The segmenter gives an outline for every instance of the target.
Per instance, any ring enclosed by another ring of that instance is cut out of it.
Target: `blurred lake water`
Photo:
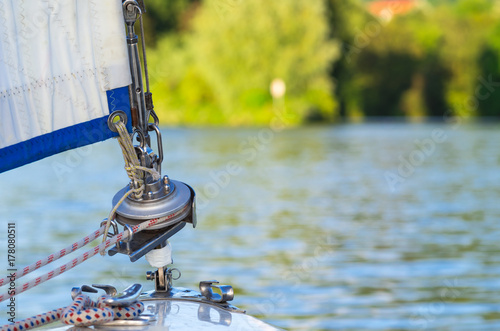
[[[287,130],[211,128],[201,129],[163,128],[165,159],[162,172],[194,187],[198,195],[198,228],[186,227],[171,239],[175,265],[183,275],[174,285],[195,288],[200,280],[216,279],[235,288],[235,305],[276,326],[292,330],[475,330],[500,329],[500,124],[464,124],[455,126],[443,124],[366,123],[297,128]],[[118,142],[111,140],[78,150],[70,151],[0,175],[1,246],[0,267],[6,272],[7,222],[15,222],[17,230],[17,266],[21,267],[64,247],[93,231],[109,212],[113,195],[128,183]],[[52,280],[17,297],[17,318],[23,318],[69,304],[71,287],[84,284],[108,283],[120,288],[139,281],[152,290],[153,284],[145,279],[146,270],[152,270],[144,259],[131,264],[126,256],[96,257]],[[0,304],[1,324],[7,323],[6,302]]]

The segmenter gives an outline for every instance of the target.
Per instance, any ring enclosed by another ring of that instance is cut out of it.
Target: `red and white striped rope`
[[[38,277],[33,280],[22,285],[18,286],[12,291],[7,292],[0,295],[0,302],[23,292],[59,275],[60,274],[74,267],[79,264],[98,253],[99,251],[107,248],[118,241],[124,239],[125,235],[125,232],[123,232],[109,239],[105,242],[95,247],[69,262],[43,275]]]
[[[23,268],[20,274],[16,273],[11,276],[0,279],[0,287],[10,283],[11,278],[18,279],[35,270],[50,263],[55,261],[64,256],[86,245],[104,233],[105,225],[104,225],[99,229],[80,240],[67,247],[36,262],[30,265]]]
[[[79,264],[94,256],[99,252],[104,251],[117,242],[128,238],[129,234],[128,231],[123,231],[92,249],[88,251],[64,265],[61,266],[31,281],[16,287],[13,291],[9,291],[0,295],[0,302],[4,301],[12,297],[36,286],[59,275],[64,272],[73,268]],[[146,221],[132,227],[132,233],[136,233],[141,231],[156,224],[165,222],[165,226],[178,222],[178,220],[174,220],[172,223],[167,221],[182,213],[189,207],[189,203],[185,207],[169,215],[159,218]]]

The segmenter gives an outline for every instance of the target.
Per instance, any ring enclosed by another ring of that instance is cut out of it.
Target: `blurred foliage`
[[[356,119],[366,116],[404,116],[414,118],[452,114],[463,116],[500,116],[500,32],[500,2],[495,0],[417,1],[414,9],[405,14],[377,17],[369,13],[367,1],[355,0],[270,1],[258,0],[147,0],[146,28],[149,48],[148,57],[155,104],[164,124],[219,124],[242,125],[268,124],[286,108],[286,124],[293,125],[315,120],[334,121],[344,117]],[[273,102],[268,85],[275,78],[282,78],[287,84],[286,98]]]
[[[191,19],[200,4],[200,0],[145,0],[146,11],[145,20],[146,42],[151,46],[155,46],[159,39],[161,39],[166,33],[177,33],[188,28]]]
[[[496,24],[496,25],[492,32],[489,36],[487,41],[482,48],[478,58],[479,76],[483,79],[479,82],[481,85],[482,91],[475,91],[479,104],[478,106],[479,114],[483,116],[500,116],[500,33],[500,24]],[[486,86],[483,81],[490,82],[491,86]]]
[[[263,0],[222,2],[218,0],[208,0],[198,11],[189,32],[163,37],[148,60],[154,69],[152,73],[153,89],[162,93],[154,95],[157,109],[166,110],[167,121],[177,123],[199,123],[240,125],[245,124],[268,124],[280,109],[273,109],[273,101],[269,91],[270,82],[277,77],[287,84],[286,107],[290,113],[286,120],[290,124],[297,124],[308,118],[334,119],[336,105],[328,72],[338,53],[338,46],[328,36],[329,28],[325,15],[323,1],[299,2],[292,0],[269,2]]]
[[[335,106],[328,74],[328,69],[338,53],[335,44],[328,40],[328,25],[324,16],[324,7],[321,0],[302,2],[294,0],[269,1],[263,0],[239,1],[238,5],[225,12],[218,8],[219,0],[206,1],[207,6],[203,8],[195,20],[192,33],[189,37],[189,46],[194,56],[195,64],[202,76],[212,88],[219,107],[230,123],[241,124],[249,121],[248,115],[252,115],[258,123],[267,124],[273,115],[272,109],[268,109],[272,104],[269,91],[270,82],[276,78],[282,79],[287,85],[287,106],[292,109],[296,120],[309,116],[320,115],[325,118],[333,118]]]

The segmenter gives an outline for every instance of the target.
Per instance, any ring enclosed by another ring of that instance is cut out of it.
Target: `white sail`
[[[0,0],[0,172],[70,149],[107,139],[114,135],[107,127],[106,122],[109,113],[118,109],[130,113],[128,92],[128,86],[131,82],[123,21],[121,0]]]

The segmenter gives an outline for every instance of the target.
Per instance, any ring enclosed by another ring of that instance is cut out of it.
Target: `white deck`
[[[153,315],[153,317],[147,326],[97,326],[93,327],[100,330],[129,330],[133,331],[144,330],[167,330],[171,331],[182,330],[236,330],[240,331],[251,330],[265,330],[274,331],[278,329],[247,314],[225,310],[213,305],[201,302],[192,302],[184,300],[172,299],[160,300],[143,300],[145,307],[144,315]],[[60,326],[55,325],[54,331],[70,330],[89,330],[89,328],[64,326]]]

